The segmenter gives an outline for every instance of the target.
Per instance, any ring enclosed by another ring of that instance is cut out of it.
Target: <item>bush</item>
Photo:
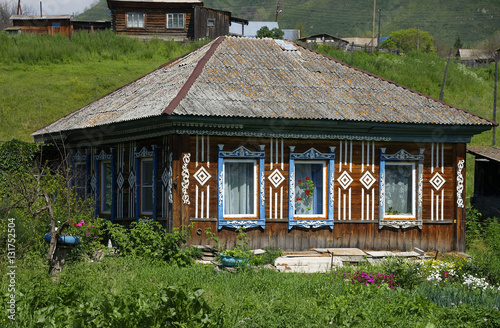
[[[188,227],[182,227],[181,230],[176,229],[170,234],[156,221],[148,219],[140,219],[139,221],[131,223],[129,228],[103,220],[106,231],[106,235],[111,239],[118,249],[120,255],[136,257],[142,259],[154,259],[163,261],[181,266],[185,266],[194,263],[191,253],[197,254],[190,248],[183,248],[182,244],[186,244],[190,231]]]

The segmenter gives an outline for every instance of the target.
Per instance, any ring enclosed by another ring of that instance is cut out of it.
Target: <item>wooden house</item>
[[[313,247],[353,247],[376,250],[407,250],[417,247],[425,250],[464,251],[464,186],[466,146],[472,136],[492,128],[496,123],[464,110],[452,106],[288,41],[231,37],[221,37],[175,60],[46,126],[33,133],[35,142],[59,142],[69,151],[77,193],[94,197],[96,214],[124,224],[147,216],[162,223],[169,229],[192,224],[192,243],[207,244],[207,228],[216,233],[221,243],[234,246],[238,227],[246,228],[252,247],[274,246],[286,250],[306,250]]]
[[[474,166],[474,194],[470,201],[472,206],[479,210],[485,217],[495,217],[500,218],[500,148],[496,147],[478,146],[467,146],[467,152],[475,157]]]
[[[22,33],[44,34],[53,35],[59,34],[69,37],[73,31],[73,26],[71,22],[72,15],[13,15],[9,18],[12,20],[13,26],[8,30],[16,30]]]
[[[118,34],[125,34],[145,39],[153,38],[167,39],[181,41],[187,39],[200,39],[205,38],[212,39],[229,33],[229,27],[232,21],[236,21],[243,24],[247,21],[231,17],[231,12],[212,9],[203,7],[203,2],[199,0],[107,0],[108,6],[111,12],[112,29]]]

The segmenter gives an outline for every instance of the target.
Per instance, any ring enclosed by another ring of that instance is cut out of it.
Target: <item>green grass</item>
[[[12,37],[0,32],[0,85],[2,89],[0,96],[0,141],[6,141],[14,138],[25,141],[32,141],[31,133],[40,128],[124,85],[155,69],[161,65],[200,46],[203,42],[188,43],[184,44],[155,40],[146,43],[136,39],[116,35],[109,31],[92,34],[84,32],[74,34],[71,40],[60,36],[21,35]]]
[[[46,267],[35,259],[20,262],[16,276],[18,292],[16,319],[19,327],[64,327],[68,323],[79,323],[75,327],[93,325],[98,322],[107,327],[114,327],[113,322],[120,322],[123,327],[133,327],[139,315],[148,317],[156,312],[158,321],[163,314],[152,310],[162,302],[160,296],[167,286],[175,286],[187,292],[198,289],[204,290],[203,298],[210,309],[210,322],[219,327],[386,327],[390,326],[409,327],[492,327],[500,322],[500,312],[494,308],[482,306],[464,306],[460,307],[440,306],[412,290],[360,285],[354,285],[343,280],[341,273],[312,274],[281,273],[265,269],[247,269],[237,273],[223,272],[215,273],[212,266],[205,267],[199,265],[183,268],[129,258],[107,258],[101,262],[81,262],[66,266],[58,283],[52,283],[46,273]],[[6,284],[2,284],[2,303],[5,304],[7,293]],[[55,326],[49,323],[58,317]],[[1,274],[6,274],[6,269],[2,266]],[[485,317],[489,322],[485,326]]]

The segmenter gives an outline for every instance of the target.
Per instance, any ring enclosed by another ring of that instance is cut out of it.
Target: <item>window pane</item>
[[[256,197],[255,180],[254,172],[255,162],[224,162],[224,214],[229,215],[255,215],[255,201]]]
[[[324,195],[324,170],[324,164],[320,163],[313,163],[309,164],[295,163],[295,195],[296,199],[295,204],[295,214],[300,215],[324,215],[323,211]]]
[[[385,215],[413,215],[413,164],[392,164],[386,163],[385,168]]]
[[[153,210],[153,162],[151,158],[141,160],[141,213],[147,214],[151,214]]]
[[[184,26],[184,14],[180,13],[176,13],[178,14],[168,14],[167,17],[167,27],[170,28],[183,28]]]
[[[86,173],[86,167],[85,163],[75,163],[74,170],[74,180],[75,190],[77,197],[81,199],[85,199],[86,195],[86,180],[87,182]]]
[[[144,13],[140,13],[132,12],[131,13],[127,13],[127,26],[130,27],[136,27],[140,28],[144,27]]]
[[[111,198],[112,200],[111,191],[111,162],[107,161],[101,163],[101,213],[111,213]]]

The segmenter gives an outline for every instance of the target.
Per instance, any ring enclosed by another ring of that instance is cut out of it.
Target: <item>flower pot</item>
[[[58,239],[58,243],[68,245],[76,245],[80,243],[80,239],[79,237],[71,236],[60,236]],[[51,238],[50,233],[46,233],[44,236],[44,240],[48,242],[50,242]]]
[[[231,267],[243,265],[248,262],[248,258],[236,257],[221,254],[221,263],[225,266]]]

